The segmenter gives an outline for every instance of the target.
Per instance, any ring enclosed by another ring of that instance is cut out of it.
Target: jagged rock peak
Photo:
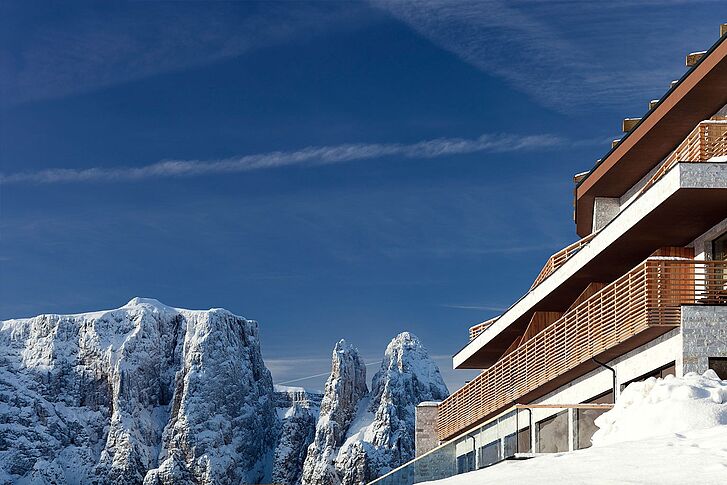
[[[314,439],[308,450],[303,470],[302,483],[306,485],[334,485],[341,482],[333,464],[338,450],[341,445],[352,422],[356,416],[360,401],[368,394],[366,382],[366,367],[356,348],[348,344],[342,339],[335,345],[332,355],[332,372],[326,383]]]
[[[415,406],[423,401],[438,401],[447,397],[449,393],[437,366],[417,337],[409,332],[403,332],[390,341],[387,347],[379,371],[374,375],[368,410],[356,421],[363,424],[362,428],[349,430],[348,438],[339,451],[335,464],[344,485],[356,485],[366,483],[412,459],[415,454]]]
[[[333,371],[327,383],[315,439],[309,450],[304,469],[303,485],[362,485],[412,459],[414,455],[415,406],[421,402],[442,400],[449,394],[437,366],[417,337],[409,332],[403,332],[390,341],[387,347],[379,370],[373,378],[371,394],[364,395],[362,386],[358,401],[349,397],[342,401],[341,396],[350,396],[355,378],[351,370],[359,367],[353,363],[358,354],[342,340],[337,344],[333,354]],[[362,374],[366,370],[360,362]],[[341,390],[348,389],[348,394]]]
[[[438,401],[446,398],[449,394],[438,367],[417,336],[409,332],[402,332],[391,340],[386,349],[380,369],[374,376],[372,382],[372,407],[378,405],[385,392],[395,392],[388,397],[397,400],[397,404],[409,405],[414,402],[418,403],[426,401]]]

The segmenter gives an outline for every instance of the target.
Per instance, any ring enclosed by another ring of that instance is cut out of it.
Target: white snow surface
[[[720,380],[714,371],[709,370],[703,375],[689,373],[680,379],[670,374],[664,378],[652,378],[630,384],[620,395],[613,409],[598,417],[594,423],[599,427],[592,440],[595,447],[629,441],[641,440],[657,436],[713,427],[727,424],[727,380]]]
[[[711,162],[727,162],[727,155],[719,155],[721,156],[716,156],[712,157],[707,161]]]
[[[727,425],[690,431],[637,441],[632,441],[564,453],[549,454],[523,461],[508,461],[477,471],[463,474],[447,479],[423,483],[430,485],[481,485],[522,484],[553,485],[621,485],[628,484],[651,485],[718,485],[727,483]]]
[[[513,483],[521,484],[534,483],[541,485],[584,484],[617,484],[680,485],[687,484],[714,485],[727,483],[727,380],[721,380],[710,370],[703,375],[691,373],[682,377],[650,378],[642,382],[632,383],[621,393],[614,408],[600,416],[595,423],[600,427],[593,439],[594,446],[585,450],[544,455],[524,461],[506,461],[491,467],[442,480],[426,482],[430,485],[475,485]]]

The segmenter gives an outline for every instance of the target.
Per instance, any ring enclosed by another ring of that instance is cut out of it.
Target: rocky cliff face
[[[0,483],[79,483],[158,484],[185,483],[204,484],[255,483],[270,475],[274,442],[278,432],[271,377],[261,358],[257,322],[243,319],[224,310],[194,311],[170,308],[154,300],[136,298],[118,310],[74,315],[44,315],[33,318],[3,321],[0,330]]]
[[[290,485],[297,485],[301,483],[303,467],[308,448],[312,442],[315,435],[316,423],[319,415],[322,395],[309,392],[299,388],[284,388],[276,385],[276,404],[278,416],[281,421],[281,431],[279,440],[276,446],[272,474],[272,483]]]
[[[337,467],[352,477],[346,484],[365,483],[414,458],[415,454],[415,406],[423,401],[440,401],[449,396],[449,392],[435,363],[417,337],[409,332],[402,332],[388,344],[380,368],[372,380],[371,398],[367,413],[374,416],[371,423],[358,430],[351,430],[350,435],[358,439],[349,440],[350,447],[342,449],[337,460]]]
[[[348,429],[355,417],[360,402],[368,393],[366,382],[366,368],[356,349],[341,339],[333,349],[331,374],[326,383],[314,440],[308,450],[304,465],[302,483],[312,485],[333,485],[340,482],[334,463],[337,451],[345,438]]]
[[[323,409],[316,431],[316,440],[311,447],[306,461],[303,484],[350,485],[363,484],[414,458],[414,441],[415,407],[419,402],[443,400],[449,393],[437,367],[417,337],[405,331],[393,339],[388,345],[379,370],[373,378],[371,393],[359,393],[357,402],[353,403],[355,396],[347,395],[343,413],[335,419],[325,419]],[[324,401],[335,402],[339,395],[327,385]],[[329,380],[339,383],[344,376],[336,372],[336,354],[334,350],[334,369]]]

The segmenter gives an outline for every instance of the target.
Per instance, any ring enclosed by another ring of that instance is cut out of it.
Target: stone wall
[[[683,364],[683,373],[692,372],[704,373],[709,368],[708,357],[727,357],[727,306],[688,305],[682,307]]]
[[[621,208],[619,198],[596,197],[594,201],[593,216],[593,230],[594,232],[598,231],[605,226],[619,214]]]
[[[436,427],[437,425],[438,411],[437,402],[423,402],[416,406],[415,419],[415,444],[416,458],[437,447],[439,444]]]

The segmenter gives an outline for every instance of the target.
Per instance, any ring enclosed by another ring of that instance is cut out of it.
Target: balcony
[[[727,261],[700,261],[678,256],[652,256],[630,271],[567,311],[558,319],[528,339],[522,338],[518,346],[508,350],[503,357],[440,404],[437,428],[439,439],[444,441],[477,424],[517,402],[528,402],[577,376],[589,372],[591,358],[598,357],[611,359],[680,324],[682,304],[727,304]],[[658,254],[687,254],[683,248],[670,248]]]
[[[714,117],[711,119],[700,122],[694,129],[664,161],[662,165],[647,182],[640,192],[641,195],[652,186],[667,172],[675,165],[680,162],[704,162],[716,157],[727,155],[727,117]]]
[[[560,267],[572,256],[587,244],[596,235],[593,233],[568,246],[552,255],[548,260],[536,278],[530,289],[531,290],[538,286],[543,281]]]
[[[473,326],[469,328],[469,338],[470,342],[476,338],[479,335],[489,328],[499,317],[495,317]]]

